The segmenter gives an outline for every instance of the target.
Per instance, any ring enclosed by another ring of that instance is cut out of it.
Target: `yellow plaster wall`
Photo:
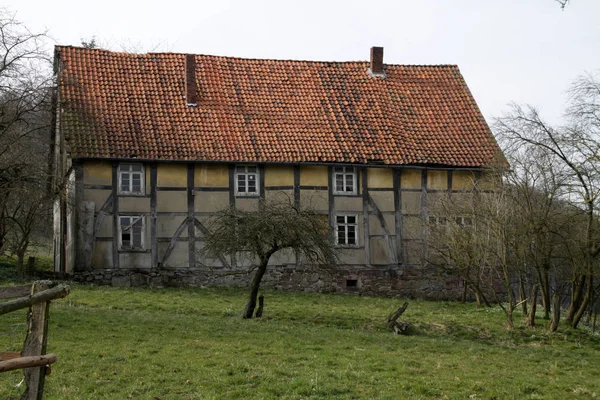
[[[266,165],[264,168],[264,178],[265,186],[292,186],[294,183],[294,171],[292,166],[282,165]]]
[[[447,171],[443,170],[427,170],[427,188],[433,190],[448,190],[448,178]]]
[[[401,189],[421,189],[421,170],[414,170],[406,169],[401,171]]]
[[[369,168],[367,176],[368,178],[368,188],[393,188],[393,170],[390,168]]]
[[[475,181],[475,174],[471,171],[453,171],[452,186],[453,190],[468,190],[472,189]]]
[[[105,185],[112,185],[112,166],[110,162],[100,161],[87,161],[83,164],[84,180],[84,184]]]
[[[201,164],[195,166],[195,181],[194,185],[198,187],[229,187],[229,168],[227,164]]]
[[[301,165],[300,168],[300,182],[301,186],[328,186],[328,168],[325,166]]]
[[[159,187],[163,186],[170,187],[187,187],[187,165],[183,164],[159,164],[157,167],[157,183]]]

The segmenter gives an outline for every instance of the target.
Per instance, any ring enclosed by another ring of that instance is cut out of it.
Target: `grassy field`
[[[498,309],[477,309],[473,305],[442,302],[411,301],[404,318],[415,325],[410,336],[395,336],[384,327],[387,315],[401,304],[402,300],[326,294],[265,292],[266,310],[262,320],[242,320],[238,318],[245,299],[245,291],[228,289],[126,289],[73,285],[71,296],[52,303],[48,351],[57,353],[59,358],[46,382],[46,399],[267,399],[271,398],[298,399],[403,399],[487,399],[594,398],[600,394],[600,337],[584,330],[574,331],[563,328],[556,334],[548,334],[542,328],[505,331],[503,313]],[[0,350],[19,350],[25,334],[25,311],[0,316]],[[22,372],[0,373],[0,398],[18,397],[24,388],[18,386]]]

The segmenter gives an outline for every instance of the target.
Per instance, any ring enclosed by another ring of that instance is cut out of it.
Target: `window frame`
[[[334,195],[346,195],[350,196],[358,194],[358,171],[356,167],[350,166],[332,166],[332,184],[333,186],[332,191]],[[352,178],[353,191],[349,191],[345,190],[348,183],[347,178],[349,176],[353,177]],[[342,175],[342,190],[338,190],[337,179],[337,175]]]
[[[141,196],[145,195],[145,168],[144,164],[140,163],[119,163],[117,171],[118,171],[118,195],[124,195]],[[133,174],[140,174],[140,191],[133,191]],[[123,190],[123,177],[125,174],[129,175],[129,190]],[[142,170],[138,171],[133,171],[133,166],[140,166]],[[123,172],[122,168],[128,166],[128,170],[124,171]]]
[[[146,240],[145,235],[146,231],[146,227],[144,215],[119,215],[118,218],[119,225],[118,226],[118,242],[120,251],[145,251]],[[131,237],[129,241],[131,243],[131,247],[125,247],[123,244],[123,229],[122,218],[130,218],[129,225],[130,229],[134,228],[134,224],[139,220],[141,220],[140,237],[141,244],[140,247],[133,247],[133,232],[130,232]]]
[[[260,193],[261,177],[259,166],[254,164],[238,164],[234,166],[234,188],[236,196],[249,197],[260,197]],[[255,176],[255,192],[250,192],[247,190],[249,181],[248,176],[253,175]],[[239,191],[239,176],[245,176],[245,191]],[[247,168],[255,168],[255,172],[249,172]],[[240,168],[243,168],[243,171],[239,171]]]
[[[334,224],[335,245],[339,247],[356,248],[360,246],[359,235],[359,215],[356,213],[339,213],[335,215],[335,219]],[[350,226],[354,227],[354,243],[348,243],[348,227],[352,227]],[[339,239],[339,229],[340,225],[345,227],[344,233],[345,243],[340,243]],[[348,217],[354,217],[354,223],[348,223]],[[337,218],[344,217],[344,222],[339,222]]]

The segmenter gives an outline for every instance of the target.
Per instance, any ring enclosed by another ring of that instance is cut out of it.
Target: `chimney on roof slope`
[[[187,54],[185,62],[185,90],[186,102],[187,106],[194,107],[198,106],[198,96],[197,89],[195,72],[196,68],[195,55],[191,54]]]
[[[371,47],[370,54],[370,66],[369,71],[371,75],[381,77],[385,77],[385,74],[383,64],[383,47]]]

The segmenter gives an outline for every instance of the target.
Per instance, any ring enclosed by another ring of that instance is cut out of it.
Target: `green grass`
[[[126,289],[73,285],[71,295],[51,305],[48,351],[58,354],[59,358],[46,382],[46,399],[264,399],[365,399],[438,399],[490,399],[592,398],[600,394],[600,337],[589,332],[563,329],[557,334],[548,334],[543,328],[533,329],[520,328],[510,333],[504,327],[504,314],[498,309],[478,309],[470,304],[411,300],[403,319],[414,324],[411,335],[395,336],[384,327],[387,315],[401,304],[402,300],[326,294],[265,292],[265,314],[262,320],[242,320],[238,318],[245,300],[245,291],[230,289]],[[19,350],[25,334],[25,310],[0,317],[0,350]],[[0,398],[18,397],[24,388],[15,386],[22,380],[22,371],[0,374]]]

